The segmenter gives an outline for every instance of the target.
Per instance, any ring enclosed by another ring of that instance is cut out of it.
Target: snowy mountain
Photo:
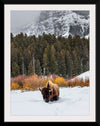
[[[61,35],[65,37],[69,37],[68,36],[70,33],[73,37],[76,34],[80,36],[81,38],[84,35],[89,35],[89,12],[87,11],[64,11],[66,10],[62,11],[54,11],[50,10],[52,11],[41,11],[39,18],[35,23],[33,22],[24,26],[25,27],[20,28],[19,31],[18,31],[13,34],[18,34],[20,32],[26,33],[28,35],[37,35],[35,36],[42,35],[43,33],[50,34],[48,33],[52,34],[55,34],[56,36]]]

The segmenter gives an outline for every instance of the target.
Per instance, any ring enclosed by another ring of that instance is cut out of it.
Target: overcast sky
[[[11,11],[11,31],[14,29],[24,25],[32,22],[32,21],[36,21],[39,16],[40,12],[41,11]]]

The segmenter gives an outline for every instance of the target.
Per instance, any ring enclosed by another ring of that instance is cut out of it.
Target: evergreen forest
[[[15,36],[11,33],[11,77],[13,77],[24,74],[28,76],[34,74],[34,73],[38,75],[39,76],[45,76],[51,74],[55,74],[62,77],[66,78],[70,78],[74,76],[78,75],[84,72],[89,70],[89,37],[88,39],[84,37],[80,38],[80,36],[76,35],[73,38],[70,34],[67,38],[60,36],[56,37],[55,35],[47,34],[43,33],[43,35],[39,35],[37,38],[35,35],[31,36],[27,36],[27,34],[20,33]]]

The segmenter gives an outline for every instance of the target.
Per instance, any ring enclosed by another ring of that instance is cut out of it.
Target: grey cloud
[[[30,23],[35,22],[38,20],[40,13],[40,11],[11,11],[11,31],[12,31],[21,27],[25,25],[26,24]]]

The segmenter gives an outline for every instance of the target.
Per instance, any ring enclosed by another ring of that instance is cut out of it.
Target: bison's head
[[[49,98],[51,94],[52,90],[48,88],[44,87],[43,88],[39,88],[40,92],[41,91],[43,98],[45,102],[49,102]]]

